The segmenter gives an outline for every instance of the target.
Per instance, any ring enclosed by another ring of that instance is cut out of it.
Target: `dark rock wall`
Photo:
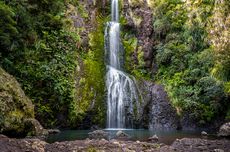
[[[150,111],[149,115],[150,119],[149,124],[149,129],[153,129],[162,130],[160,129],[167,130],[173,130],[178,129],[179,125],[179,121],[175,108],[174,109],[170,103],[167,93],[162,85],[155,84],[152,88],[151,90],[152,96],[152,103],[150,103],[151,108]]]
[[[144,66],[149,70],[151,70],[153,62],[153,54],[154,56],[153,49],[153,16],[152,11],[148,6],[147,2],[145,1],[141,1],[137,3],[132,2],[128,0],[124,0],[123,9],[122,7],[122,12],[124,16],[127,21],[127,25],[126,23],[125,28],[132,28],[133,31],[135,31],[136,38],[138,39],[138,47],[143,51],[144,55],[143,57],[145,64]],[[138,63],[137,50],[134,53],[134,57],[135,63]]]
[[[179,121],[179,117],[178,117],[175,109],[171,104],[168,98],[167,92],[165,92],[164,87],[161,85],[155,84],[151,82],[145,81],[144,82],[143,80],[138,82],[139,87],[141,91],[143,99],[143,101],[141,105],[140,115],[141,119],[141,123],[145,129],[146,128],[153,130],[175,130],[179,128],[180,126]]]
[[[155,84],[150,81],[141,80],[138,83],[139,90],[142,95],[142,101],[139,108],[139,112],[137,117],[139,121],[139,126],[146,128],[152,129],[165,130],[177,129],[179,126],[179,119],[176,113],[176,111],[171,105],[166,91],[165,91],[163,86]],[[152,8],[149,7],[147,1],[144,0],[142,1],[124,0],[123,3],[122,14],[127,22],[124,26],[124,29],[132,31],[131,34],[134,34],[137,39],[137,45],[136,49],[133,54],[133,62],[138,65],[140,58],[138,58],[138,51],[141,50],[143,54],[144,68],[149,72],[157,71],[156,70],[154,62],[154,44],[153,33],[154,35],[153,26],[153,13]]]

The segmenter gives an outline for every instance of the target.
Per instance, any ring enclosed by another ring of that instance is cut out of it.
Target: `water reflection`
[[[167,144],[171,144],[174,140],[184,138],[201,138],[200,132],[192,131],[155,131],[140,129],[122,129],[117,128],[113,129],[105,129],[103,130],[109,133],[109,139],[114,139],[116,134],[118,130],[121,130],[129,135],[130,135],[130,140],[132,140],[137,141],[135,140],[143,141],[147,141],[149,137],[150,137],[156,134],[159,138],[159,142]],[[82,140],[88,138],[88,133],[92,131],[88,130],[66,130],[64,131],[63,131],[59,134],[54,135],[50,135],[47,139],[47,142],[52,143],[58,141],[63,141]],[[214,136],[209,136],[209,138],[217,138]]]

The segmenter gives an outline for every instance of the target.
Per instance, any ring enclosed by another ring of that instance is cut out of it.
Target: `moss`
[[[144,0],[128,0],[128,2],[132,7],[139,6],[143,5],[144,4]]]
[[[225,90],[225,91],[229,96],[230,94],[230,81],[229,81],[224,84]]]
[[[139,26],[143,20],[142,17],[139,16],[134,14],[135,13],[131,11],[129,12],[130,14],[131,19],[132,17],[132,21],[133,21],[135,26],[138,27],[139,27]]]
[[[8,130],[16,131],[19,132],[23,132],[24,130],[24,126],[23,121],[25,116],[23,112],[24,111],[22,111],[19,109],[14,109],[13,111],[9,111],[9,113],[4,117],[6,117],[4,121],[4,125],[7,129]]]
[[[226,121],[230,121],[230,108],[229,107],[226,115],[225,118]]]
[[[224,89],[223,85],[226,82],[221,82],[222,76],[227,76],[229,74],[223,74],[220,76],[216,76],[222,73],[219,70],[225,65],[219,60],[215,65],[215,47],[209,45],[213,38],[215,41],[215,32],[218,28],[215,29],[211,28],[214,32],[212,36],[208,36],[209,28],[215,24],[209,24],[216,21],[211,21],[213,11],[214,3],[210,1],[201,1],[197,0],[193,1],[175,1],[165,0],[163,1],[155,1],[151,4],[155,5],[153,10],[154,18],[154,39],[157,45],[154,48],[156,51],[155,59],[158,65],[158,71],[155,80],[164,85],[169,95],[170,100],[174,106],[181,115],[188,112],[193,119],[197,120],[198,124],[202,125],[213,120],[226,113],[224,111],[226,103],[226,96],[224,93]],[[227,85],[225,85],[225,92],[227,92]],[[218,38],[220,40],[219,35]]]
[[[105,124],[106,111],[105,106],[105,80],[104,75],[105,77],[106,70],[104,62],[104,30],[103,23],[105,22],[105,18],[100,18],[100,16],[97,20],[97,26],[96,30],[88,34],[89,40],[89,50],[85,50],[86,52],[79,55],[81,62],[81,64],[77,75],[80,79],[77,81],[77,85],[75,99],[75,103],[72,105],[75,110],[76,111],[72,110],[71,118],[72,120],[71,124],[79,123],[77,124],[84,123],[83,120],[92,115],[89,121],[91,125],[96,124],[102,126],[106,125]]]
[[[130,36],[127,34],[123,36],[122,42],[124,47],[125,53],[125,69],[129,71],[130,72],[134,69],[134,65],[133,61],[134,62],[132,58],[132,56],[137,48],[137,38],[134,36]]]
[[[28,118],[34,118],[34,108],[31,101],[30,101],[28,97],[26,97],[24,93],[16,79],[7,73],[1,68],[0,69],[0,114],[1,112],[0,121],[0,132],[7,132],[9,131],[17,133],[23,133],[25,128],[24,120]]]
[[[97,148],[91,146],[87,148],[87,152],[98,152]]]
[[[138,47],[137,44],[138,41],[136,37],[132,35],[126,34],[121,36],[123,37],[122,42],[124,47],[125,53],[125,69],[136,78],[139,79],[143,78],[148,79],[150,78],[150,74],[144,68],[145,63],[144,60],[143,56],[144,54],[141,47]],[[134,60],[133,56],[136,52],[137,56],[138,63],[135,63],[135,58]]]
[[[149,7],[153,9],[154,9],[154,8],[155,4],[154,6],[155,2],[156,1],[148,0],[147,1],[148,8]]]

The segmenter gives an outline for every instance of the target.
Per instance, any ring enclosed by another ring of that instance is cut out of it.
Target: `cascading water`
[[[120,32],[118,0],[112,0],[111,7],[112,17],[112,21],[107,23],[107,26],[105,32],[105,48],[107,60],[107,64],[106,85],[108,93],[107,98],[107,128],[121,128],[132,127],[132,115],[134,115],[133,106],[134,102],[138,102],[138,97],[135,84],[133,80],[122,70],[123,63],[122,58],[123,51],[120,44]]]

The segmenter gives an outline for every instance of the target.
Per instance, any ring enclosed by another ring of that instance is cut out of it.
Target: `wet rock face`
[[[182,129],[189,130],[194,130],[199,127],[197,127],[197,122],[193,117],[192,115],[191,117],[191,113],[193,112],[188,111],[184,111],[186,112],[183,112],[180,122],[182,127],[184,128]]]
[[[172,106],[168,98],[167,94],[164,89],[163,86],[159,85],[155,85],[152,87],[151,94],[152,92],[152,97],[151,104],[150,102],[151,107],[149,115],[150,119],[149,124],[149,129],[166,130],[174,130],[178,128],[179,120],[177,116],[176,111]]]
[[[167,94],[162,85],[154,84],[150,82],[146,81],[141,81],[143,82],[139,82],[140,90],[141,90],[144,102],[142,103],[141,110],[142,120],[143,124],[149,128],[147,129],[160,130],[174,130],[178,129],[179,125],[179,119],[176,113],[176,111],[172,106],[168,98]]]
[[[137,85],[142,96],[142,103],[140,104],[139,111],[138,115],[139,121],[137,124],[142,128],[148,129],[149,127],[149,123],[150,119],[149,115],[151,110],[151,106],[150,103],[151,105],[152,96],[151,89],[154,85],[153,83],[148,81],[140,80],[141,81],[137,81]]]
[[[124,0],[123,2],[122,15],[126,18],[127,24],[123,27],[127,29],[132,29],[133,33],[138,41],[137,48],[134,52],[133,57],[134,63],[138,64],[140,59],[138,56],[139,51],[143,52],[144,67],[150,72],[156,71],[157,67],[153,62],[154,54],[153,45],[154,47],[153,30],[153,13],[152,9],[148,5],[149,1],[143,0],[138,1],[136,0]],[[143,101],[141,104],[138,116],[140,123],[144,128],[162,130],[176,130],[179,126],[179,117],[178,119],[175,109],[171,105],[169,100],[167,94],[162,86],[153,84],[152,82],[142,81],[140,85],[139,84],[140,91],[143,97]]]
[[[220,128],[218,134],[218,136],[230,137],[230,122],[223,124]]]
[[[138,47],[140,47],[143,52],[143,58],[145,62],[145,68],[149,69],[152,68],[153,58],[153,42],[154,42],[152,37],[153,33],[153,16],[152,11],[148,6],[147,2],[146,1],[142,1],[124,0],[124,4],[123,13],[127,21],[127,25],[125,25],[126,28],[133,29],[138,40]],[[135,63],[138,63],[137,53],[138,49],[134,54],[134,60],[136,60]]]

